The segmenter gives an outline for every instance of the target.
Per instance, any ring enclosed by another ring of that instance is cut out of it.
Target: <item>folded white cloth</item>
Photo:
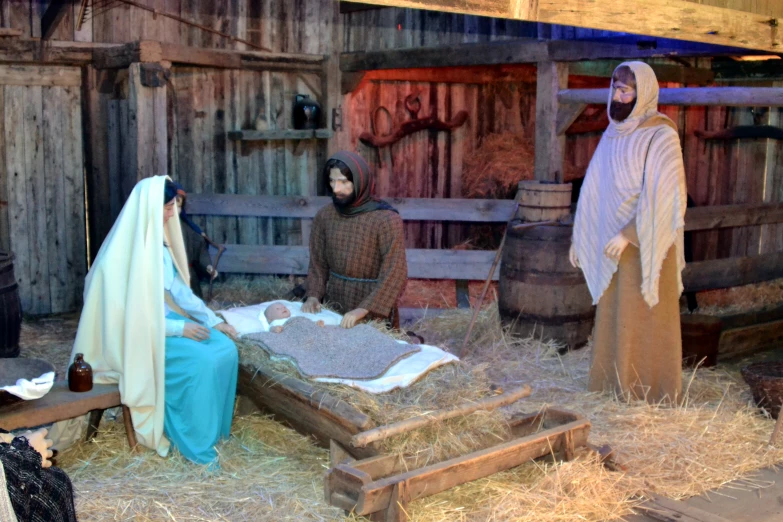
[[[49,392],[53,385],[55,377],[55,372],[48,372],[32,380],[22,379],[17,380],[15,385],[4,386],[1,389],[25,400],[31,400],[41,398]]]
[[[249,306],[233,308],[217,312],[232,326],[236,329],[240,337],[249,334],[269,331],[270,327],[284,324],[287,319],[274,320],[270,325],[263,313],[269,305],[278,302],[283,304],[291,311],[291,317],[301,316],[306,317],[314,321],[323,320],[326,325],[339,325],[342,319],[341,315],[331,311],[323,309],[318,314],[308,314],[300,312],[303,303],[280,300],[276,300]]]

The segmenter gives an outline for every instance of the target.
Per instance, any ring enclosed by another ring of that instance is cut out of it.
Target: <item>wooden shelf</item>
[[[333,135],[332,129],[321,128],[323,129],[283,130],[268,130],[264,131],[252,130],[230,131],[228,134],[229,139],[245,141],[261,141],[284,140],[330,139]]]

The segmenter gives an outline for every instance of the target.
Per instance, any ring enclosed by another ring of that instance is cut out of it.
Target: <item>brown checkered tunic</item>
[[[328,205],[315,214],[310,239],[310,261],[307,282],[307,297],[315,297],[336,306],[342,314],[358,308],[364,308],[374,315],[385,318],[389,317],[404,289],[407,278],[407,271],[402,220],[397,213],[387,210],[378,210],[347,217],[340,214],[333,205]],[[359,279],[367,281],[351,281],[343,278]]]

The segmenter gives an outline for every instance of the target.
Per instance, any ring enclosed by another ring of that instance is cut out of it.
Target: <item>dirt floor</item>
[[[591,443],[612,445],[629,471],[612,473],[585,454],[572,463],[545,461],[532,463],[411,503],[410,519],[418,522],[489,521],[559,522],[615,520],[627,517],[652,493],[675,499],[694,498],[737,479],[758,498],[774,496],[776,480],[754,479],[755,472],[783,462],[783,451],[767,444],[774,422],[752,407],[750,394],[737,369],[760,358],[783,358],[783,348],[730,364],[684,372],[684,388],[688,390],[688,401],[683,407],[669,408],[617,401],[614,397],[585,392],[589,348],[559,356],[555,347],[535,340],[496,339],[477,342],[463,363],[486,371],[494,383],[509,388],[528,382],[534,386],[534,395],[514,406],[517,411],[534,412],[549,404],[586,414],[592,423]],[[107,420],[93,443],[79,443],[61,453],[57,463],[73,478],[80,520],[336,521],[357,519],[323,501],[323,475],[328,466],[328,451],[263,414],[235,415],[231,438],[218,446],[221,468],[215,471],[191,464],[176,453],[164,459],[147,450],[129,453],[121,421]],[[55,364],[60,379],[64,376],[78,321],[77,314],[24,320],[22,336],[22,357],[43,357]],[[414,325],[429,341],[455,351],[464,336],[467,310],[452,327],[438,328],[435,323]],[[453,282],[407,289],[408,306],[440,300],[451,305]],[[481,290],[471,287],[471,297]],[[477,336],[488,335],[478,327]]]

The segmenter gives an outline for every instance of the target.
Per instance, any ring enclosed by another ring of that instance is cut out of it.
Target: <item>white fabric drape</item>
[[[81,352],[93,368],[95,383],[118,383],[123,404],[130,408],[138,442],[166,456],[170,445],[164,434],[165,366],[165,339],[163,261],[164,238],[169,246],[175,263],[183,266],[184,248],[179,220],[175,217],[169,220],[164,231],[163,220],[163,195],[166,176],[154,176],[140,181],[134,188],[115,223],[105,240],[85,280],[84,305],[71,358]],[[188,279],[187,272],[179,272],[181,278]]]
[[[677,261],[677,282],[682,292],[681,270],[685,267],[683,238],[687,193],[680,141],[674,122],[657,112],[658,84],[652,69],[642,62],[626,62],[636,76],[637,102],[630,116],[622,122],[610,121],[609,127],[602,137],[590,163],[579,198],[573,236],[574,246],[595,305],[599,301],[617,269],[617,261],[604,256],[604,247],[616,235],[634,218],[639,239],[643,278],[641,291],[646,303],[651,307],[658,303],[658,280],[664,257],[672,245],[676,245]]]

